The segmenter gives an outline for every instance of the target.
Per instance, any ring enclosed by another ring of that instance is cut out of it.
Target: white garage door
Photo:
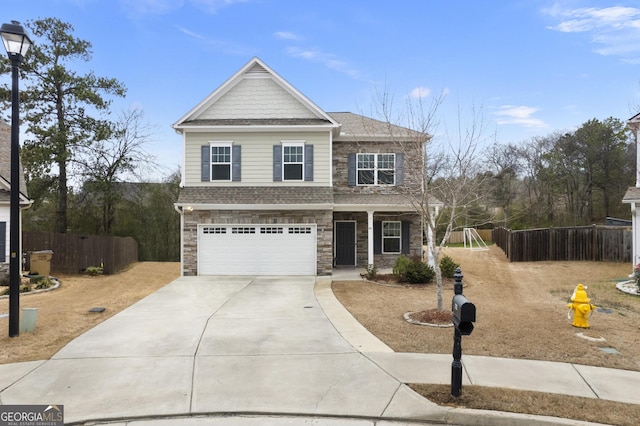
[[[198,226],[198,275],[316,275],[316,251],[317,229],[315,224],[278,225],[226,225],[208,224]]]

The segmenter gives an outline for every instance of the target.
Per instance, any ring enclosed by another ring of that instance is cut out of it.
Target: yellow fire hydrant
[[[571,310],[573,310],[573,321],[572,325],[575,327],[584,328],[589,328],[588,320],[590,313],[596,309],[596,306],[591,304],[586,292],[586,287],[582,284],[578,284],[571,297],[572,302],[566,306]]]

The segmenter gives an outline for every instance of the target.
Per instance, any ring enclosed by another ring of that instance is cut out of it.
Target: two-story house
[[[176,206],[181,215],[182,269],[184,275],[327,275],[336,267],[365,267],[373,263],[378,268],[391,267],[399,255],[422,256],[422,233],[421,218],[410,199],[421,191],[421,179],[406,165],[419,159],[420,168],[427,135],[352,113],[326,113],[259,59],[254,58],[172,126],[183,138],[182,188]],[[406,146],[420,147],[417,152],[407,151]]]

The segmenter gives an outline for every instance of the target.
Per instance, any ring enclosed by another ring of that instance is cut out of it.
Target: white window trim
[[[382,253],[385,254],[398,254],[402,252],[402,221],[382,221],[381,237]],[[389,223],[395,223],[399,224],[399,236],[385,236],[384,233],[385,228],[385,224]],[[398,251],[388,252],[390,251],[385,251],[385,239],[398,239],[399,243],[398,247]]]
[[[305,140],[292,140],[290,141],[281,141],[282,145],[282,181],[295,182],[303,182],[305,179]],[[291,162],[285,163],[285,147],[302,147],[302,161],[299,163],[297,162],[293,163]],[[287,179],[285,175],[285,164],[301,164],[301,169],[302,171],[300,179]]]
[[[396,186],[397,171],[396,162],[397,157],[395,153],[356,153],[356,186]],[[358,157],[361,155],[374,155],[374,167],[373,169],[374,183],[370,184],[359,183],[359,170],[373,170],[368,168],[366,169],[362,169],[357,165],[359,164]],[[378,169],[378,155],[389,155],[393,156],[393,169]],[[385,170],[393,170],[393,183],[378,183],[378,172]]]
[[[210,182],[231,182],[233,177],[233,165],[232,167],[233,159],[233,141],[210,141],[209,143],[210,147],[209,152],[209,163]],[[228,147],[230,152],[229,153],[229,162],[227,163],[214,163],[212,156],[212,147]],[[228,164],[229,168],[229,179],[213,179],[213,165],[222,165],[224,164]]]

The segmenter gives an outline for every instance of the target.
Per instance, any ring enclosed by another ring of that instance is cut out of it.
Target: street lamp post
[[[20,182],[19,139],[19,102],[18,69],[31,45],[31,41],[18,21],[13,21],[9,24],[5,23],[0,28],[0,34],[12,66],[12,94],[11,137],[10,208],[10,275],[9,314],[9,337],[15,337],[19,335],[20,313],[19,308],[21,260],[20,249],[21,238],[20,231],[20,211],[19,204]]]

